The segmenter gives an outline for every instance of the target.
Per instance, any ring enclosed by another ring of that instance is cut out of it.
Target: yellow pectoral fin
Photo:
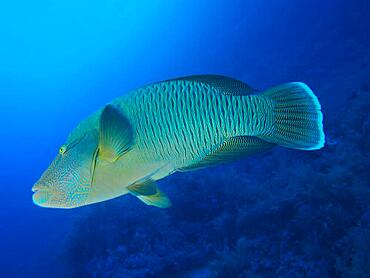
[[[100,118],[99,129],[99,157],[107,161],[112,162],[116,161],[119,158],[125,153],[130,150],[133,144],[134,140],[134,134],[133,129],[129,120],[124,114],[112,105],[107,105],[104,109],[102,113]]]

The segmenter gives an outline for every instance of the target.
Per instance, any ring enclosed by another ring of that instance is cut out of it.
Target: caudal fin
[[[271,98],[274,104],[274,123],[272,133],[269,135],[261,137],[265,140],[289,148],[305,150],[315,150],[324,147],[325,137],[323,130],[323,116],[321,110],[321,106],[317,98],[312,91],[306,84],[299,82],[293,82],[280,85],[267,90],[263,94]]]

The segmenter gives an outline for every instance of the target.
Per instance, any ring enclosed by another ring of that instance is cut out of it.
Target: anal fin
[[[198,161],[188,166],[177,169],[180,171],[190,171],[200,169],[207,167],[214,166],[232,161],[237,160],[243,157],[252,155],[266,151],[276,146],[276,144],[267,142],[259,138],[252,136],[236,136],[225,140],[224,142],[215,148],[212,152],[201,158]]]

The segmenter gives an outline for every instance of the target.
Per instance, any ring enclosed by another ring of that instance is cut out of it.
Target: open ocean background
[[[62,1],[48,0],[0,0],[0,120],[1,126],[0,155],[0,277],[231,277],[370,277],[370,1],[276,0],[151,0]],[[308,152],[277,148],[270,152],[226,165],[190,173],[177,173],[158,183],[173,201],[173,207],[164,210],[148,206],[128,195],[117,199],[72,210],[44,209],[33,205],[31,187],[50,163],[69,133],[82,119],[114,98],[145,84],[184,75],[213,73],[234,77],[260,89],[291,81],[307,82],[319,98],[323,109],[326,147],[318,151]]]

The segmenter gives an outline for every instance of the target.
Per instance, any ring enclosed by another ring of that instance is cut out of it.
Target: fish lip
[[[48,191],[35,189],[37,191],[33,191],[35,192],[32,196],[33,203],[38,206],[43,207],[49,207],[48,203],[49,201],[50,196]]]
[[[47,186],[43,185],[41,185],[37,184],[33,186],[31,190],[35,193],[40,191],[45,192],[49,191],[49,188]]]

